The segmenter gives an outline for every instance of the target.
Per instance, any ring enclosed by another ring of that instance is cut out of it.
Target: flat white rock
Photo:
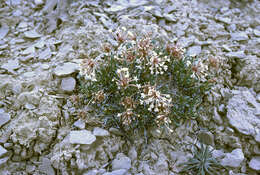
[[[71,144],[85,144],[89,145],[93,143],[96,139],[96,138],[90,131],[86,130],[82,130],[78,131],[71,131],[70,134],[69,140]]]
[[[224,158],[224,159],[221,160],[221,164],[222,166],[235,167],[233,168],[239,167],[242,162],[244,159],[244,155],[242,151],[242,149],[237,149],[233,150],[231,153],[227,153]]]
[[[7,150],[0,145],[0,157],[1,157],[8,152],[7,151]]]
[[[34,30],[30,30],[32,31],[28,31],[24,33],[24,34],[26,38],[35,39],[41,37],[41,35]]]
[[[97,127],[95,127],[93,131],[93,134],[96,136],[109,136],[109,132],[107,130]]]
[[[76,80],[72,77],[65,77],[67,78],[63,78],[61,82],[61,89],[66,92],[70,92],[74,91],[74,90],[76,86]]]
[[[10,72],[12,72],[17,69],[20,68],[20,65],[18,60],[9,60],[8,62],[3,64],[1,67],[1,68],[5,69]]]
[[[254,157],[250,160],[249,165],[250,168],[258,171],[260,170],[260,156],[255,156],[257,157]]]
[[[68,63],[65,63],[61,66],[56,67],[54,71],[54,74],[57,76],[66,76],[71,74],[79,70],[79,65],[74,63],[66,62]]]
[[[11,120],[9,119],[11,119],[9,114],[7,113],[0,113],[0,128],[8,122]]]

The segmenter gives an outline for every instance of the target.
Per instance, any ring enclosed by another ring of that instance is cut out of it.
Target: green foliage
[[[185,174],[200,175],[214,175],[219,174],[219,169],[221,166],[219,162],[213,157],[212,156],[212,152],[213,150],[210,151],[208,145],[204,146],[206,145],[201,144],[201,147],[194,145],[193,157],[188,160],[189,161],[184,163],[184,168],[183,168],[181,173]]]
[[[202,74],[204,70],[197,64],[195,64],[195,58],[185,55],[183,50],[175,45],[171,45],[161,46],[156,40],[152,40],[148,35],[139,39],[135,37],[131,39],[124,37],[120,34],[117,34],[117,39],[120,45],[113,51],[109,45],[104,46],[106,52],[101,57],[85,60],[81,65],[80,91],[84,96],[85,100],[85,104],[90,105],[94,111],[95,115],[101,118],[107,127],[115,127],[121,130],[126,136],[130,133],[136,130],[146,130],[152,126],[161,126],[170,129],[170,125],[174,124],[178,125],[188,120],[197,119],[199,112],[199,106],[206,91],[209,90],[210,86],[207,80],[208,77]]]

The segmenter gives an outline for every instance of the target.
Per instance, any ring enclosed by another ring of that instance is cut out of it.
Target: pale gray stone
[[[111,172],[107,172],[102,175],[126,175],[127,171],[126,169],[117,169],[119,170],[115,170]]]
[[[236,28],[236,24],[230,24],[227,28],[228,30],[232,32],[236,31],[237,27]]]
[[[163,17],[162,13],[160,9],[156,8],[156,9],[152,11],[153,15],[157,17],[162,18]]]
[[[91,170],[87,172],[82,175],[98,175],[99,171],[97,170]]]
[[[25,105],[26,110],[27,109],[32,110],[36,108],[33,104],[27,103]]]
[[[15,69],[16,71],[19,67],[20,69],[20,65],[18,60],[17,59],[15,60],[10,60],[6,63],[5,63],[0,67],[8,71],[9,72],[13,73]]]
[[[39,56],[39,60],[45,60],[45,61],[50,59],[52,55],[52,53],[49,47],[47,47],[44,51],[40,52]]]
[[[260,37],[260,30],[254,29],[254,35],[258,37]]]
[[[227,153],[224,158],[224,159],[221,160],[221,164],[222,166],[226,166],[235,168],[240,166],[240,165],[244,159],[244,155],[242,151],[242,149],[238,149],[240,148],[234,150],[230,153]]]
[[[10,121],[11,118],[9,114],[7,113],[0,113],[0,128]]]
[[[71,131],[70,134],[70,139],[69,139],[71,144],[85,144],[89,145],[93,143],[96,139],[96,138],[90,131],[86,130],[81,130],[79,131]]]
[[[10,157],[10,156],[2,158],[0,160],[0,167],[6,163]]]
[[[236,41],[244,41],[249,39],[247,34],[244,32],[239,32],[237,33],[233,33],[231,34],[231,38]]]
[[[44,1],[42,0],[34,0],[35,5],[40,6],[44,4]]]
[[[172,14],[165,14],[163,15],[167,21],[173,22],[177,22],[177,18]]]
[[[80,129],[84,129],[85,127],[85,122],[80,119],[78,120],[72,125]]]
[[[179,40],[178,41],[178,45],[179,43],[182,47],[186,48],[184,47],[188,47],[192,45],[192,43],[193,45],[195,41],[196,43],[197,39],[196,37],[192,35],[193,36],[185,37],[184,37]]]
[[[229,24],[231,23],[231,19],[227,17],[216,16],[215,19],[219,21],[224,23]]]
[[[32,164],[27,164],[26,167],[26,172],[32,174],[34,174],[32,173],[36,170],[36,166]]]
[[[35,47],[33,46],[31,46],[27,48],[20,54],[24,55],[26,55],[33,54],[31,55],[35,54]]]
[[[38,41],[35,45],[34,43],[34,47],[42,49],[45,45],[45,41],[43,40]]]
[[[93,134],[96,136],[100,136],[104,137],[105,136],[109,136],[109,132],[107,130],[97,127],[95,127],[93,131]]]
[[[213,150],[212,152],[212,156],[216,159],[220,159],[225,157],[225,152],[224,154],[223,150]]]
[[[222,47],[225,51],[229,52],[233,51],[226,45],[222,45]]]
[[[4,38],[6,38],[4,37],[8,34],[9,30],[9,26],[8,25],[4,23],[0,23],[0,40]]]
[[[32,31],[28,31],[24,33],[24,36],[27,38],[32,39],[36,39],[41,37],[41,35],[37,32],[34,30],[30,30]]]
[[[44,70],[47,70],[51,67],[47,64],[41,64],[41,68]]]
[[[47,158],[42,158],[42,161],[39,167],[39,170],[43,173],[45,173],[49,175],[55,175],[55,172],[51,164],[51,161]]]
[[[129,151],[128,153],[128,157],[129,156],[131,160],[136,160],[137,158],[137,152],[135,147],[133,146],[132,146]]]
[[[60,66],[57,66],[54,71],[54,74],[57,76],[67,76],[78,71],[79,69],[79,65],[74,63],[67,62]]]
[[[260,108],[260,104],[256,101],[255,97],[249,92],[251,91],[237,91],[238,93],[233,96],[228,102],[227,107],[227,115],[226,115],[229,121],[229,123],[241,133],[247,135],[251,135],[254,137],[259,133],[260,127],[260,118],[255,115],[255,110]]]
[[[76,80],[72,77],[65,77],[67,78],[63,78],[61,82],[61,90],[65,91],[66,92],[73,92],[75,90],[76,84]]]
[[[5,148],[0,145],[0,157],[2,157],[8,152]]]
[[[195,56],[199,55],[201,52],[201,46],[193,46],[189,48],[187,53],[189,54],[187,55]]]
[[[131,159],[125,156],[124,154],[120,153],[118,155],[117,153],[116,160],[115,158],[112,162],[112,170],[124,169],[129,170],[131,167]]]
[[[254,157],[250,160],[249,165],[250,168],[257,171],[260,171],[260,156],[255,156],[257,157]]]
[[[258,132],[255,137],[255,139],[259,144],[260,142],[260,132]]]
[[[227,53],[226,56],[230,58],[235,58],[242,59],[246,58],[246,56],[243,50],[242,51],[232,52]]]
[[[0,113],[4,113],[6,111],[2,108],[0,108]]]
[[[157,172],[157,174],[168,174],[168,170],[169,170],[167,159],[164,154],[161,154],[157,157],[159,157],[157,161],[154,166],[155,172]]]

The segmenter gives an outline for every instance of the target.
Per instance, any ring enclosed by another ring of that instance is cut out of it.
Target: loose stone
[[[89,145],[93,143],[96,139],[96,138],[90,131],[86,130],[82,130],[80,131],[71,131],[70,134],[70,139],[69,139],[71,144],[85,144]]]

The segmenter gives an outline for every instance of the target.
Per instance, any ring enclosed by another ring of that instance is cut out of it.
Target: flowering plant
[[[156,40],[152,40],[150,33],[140,38],[130,32],[120,32],[115,35],[119,45],[113,50],[109,44],[104,44],[104,54],[97,58],[90,58],[82,62],[80,74],[81,78],[81,89],[85,97],[86,104],[91,105],[96,115],[102,117],[106,125],[117,127],[124,133],[138,129],[146,129],[151,126],[163,126],[167,128],[171,131],[171,123],[179,124],[187,119],[193,119],[197,117],[199,105],[205,92],[209,87],[207,77],[203,77],[203,74],[199,74],[197,66],[194,62],[195,58],[185,55],[185,51],[176,45],[170,44],[163,46]]]

